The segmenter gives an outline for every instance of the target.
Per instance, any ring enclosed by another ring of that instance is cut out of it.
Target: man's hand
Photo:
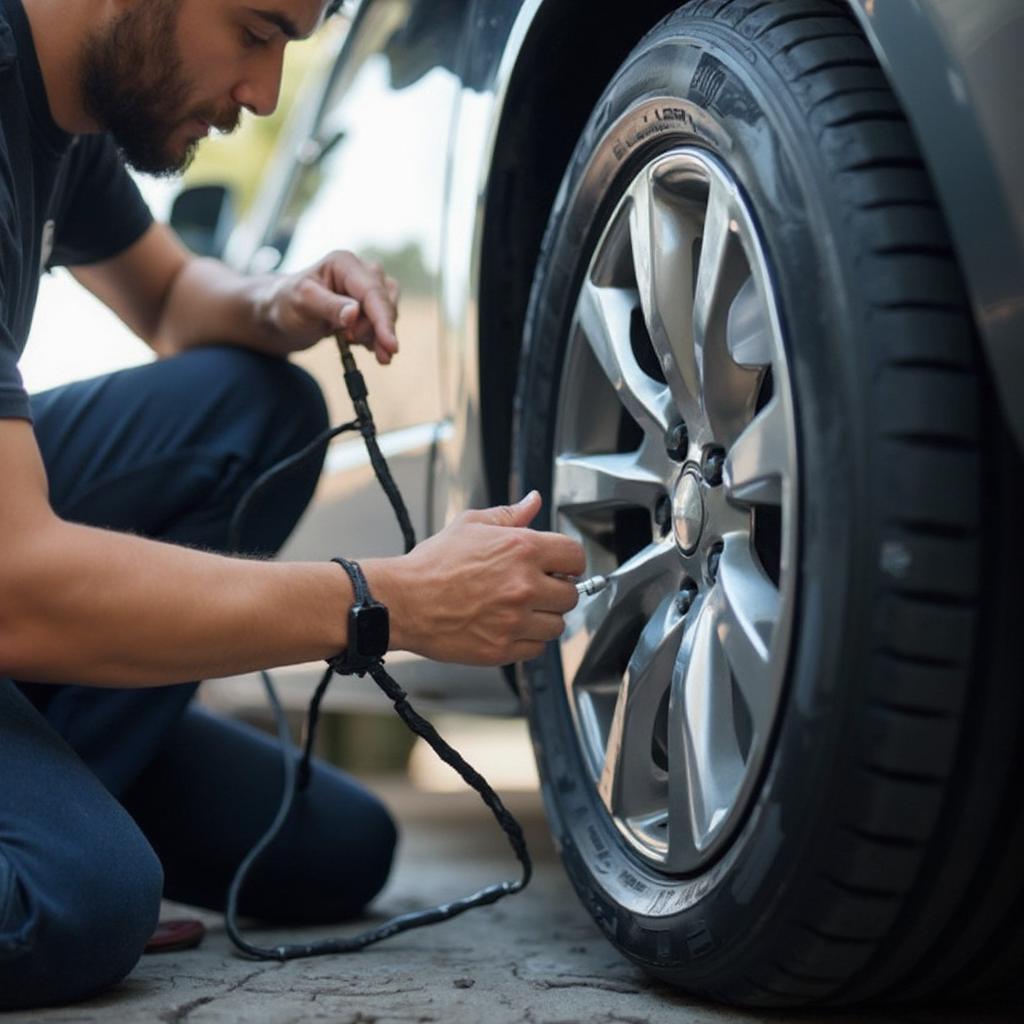
[[[274,279],[260,312],[280,340],[281,354],[307,348],[324,337],[339,334],[352,343],[362,345],[374,352],[379,363],[388,364],[399,349],[395,331],[400,285],[377,264],[364,262],[350,252],[336,251],[325,257],[312,267],[299,273]]]
[[[333,334],[373,350],[379,362],[387,364],[399,348],[395,330],[400,286],[377,265],[342,251],[329,254],[309,269],[293,275],[245,276],[214,259],[193,257],[166,225],[155,224],[133,245],[112,259],[74,269],[75,277],[119,315],[122,320],[161,355],[173,355],[195,345],[213,343],[237,344],[279,356],[306,348]]]
[[[444,662],[498,665],[537,657],[548,643],[564,631],[564,616],[579,600],[573,583],[564,577],[581,576],[586,566],[582,546],[565,536],[526,529],[540,509],[541,497],[534,491],[516,505],[463,513],[446,528],[400,558],[363,562],[373,596],[390,607],[393,645]]]

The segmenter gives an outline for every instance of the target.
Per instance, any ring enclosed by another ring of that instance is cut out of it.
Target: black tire
[[[558,645],[519,671],[549,816],[568,874],[584,904],[619,951],[660,978],[715,999],[761,1007],[976,994],[1008,986],[1022,964],[1022,830],[1017,781],[1021,777],[1022,665],[1019,589],[1021,461],[1002,431],[983,371],[955,255],[911,132],[869,46],[844,4],[827,0],[695,0],[667,18],[642,41],[610,83],[581,137],[552,213],[535,278],[516,404],[515,487],[552,491],[556,410],[574,382],[561,379],[575,301],[599,237],[629,180],[653,155],[684,143],[709,151],[730,168],[755,213],[775,283],[792,375],[800,474],[796,614],[783,697],[767,757],[742,822],[715,861],[686,876],[669,876],[636,855],[614,826],[584,765],[563,684]],[[687,114],[651,132],[641,114],[660,96]],[[559,528],[546,501],[542,528]]]

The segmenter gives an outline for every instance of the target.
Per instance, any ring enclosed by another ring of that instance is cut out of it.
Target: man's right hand
[[[0,675],[30,681],[134,687],[240,674],[253,670],[330,658],[345,648],[352,587],[344,571],[329,562],[285,562],[230,557],[60,520],[48,503],[46,474],[30,422],[0,418],[0,659]],[[574,585],[558,576],[577,576],[585,566],[581,547],[566,537],[526,529],[540,508],[539,496],[532,494],[515,506],[467,513],[406,556],[363,563],[373,594],[391,608],[394,645],[443,661],[496,665],[534,657],[563,630],[563,615],[577,603]]]
[[[363,565],[373,595],[390,609],[393,648],[409,650],[438,661],[482,665],[498,665],[536,658],[564,629],[564,616],[579,600],[573,582],[563,577],[580,577],[586,568],[582,546],[563,535],[527,529],[542,505],[538,492],[532,492],[516,504],[463,513],[439,533],[420,544],[411,553],[394,559],[364,560]]]

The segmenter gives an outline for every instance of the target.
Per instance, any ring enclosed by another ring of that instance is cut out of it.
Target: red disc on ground
[[[197,919],[177,919],[175,920],[161,921],[144,948],[144,953],[155,953],[176,951],[194,948],[202,941],[206,930],[202,922]]]

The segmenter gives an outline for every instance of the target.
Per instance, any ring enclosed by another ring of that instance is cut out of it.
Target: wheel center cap
[[[683,473],[677,482],[673,497],[673,526],[676,543],[684,555],[692,555],[698,547],[704,527],[705,514],[701,484],[698,476],[692,472],[688,471]]]

